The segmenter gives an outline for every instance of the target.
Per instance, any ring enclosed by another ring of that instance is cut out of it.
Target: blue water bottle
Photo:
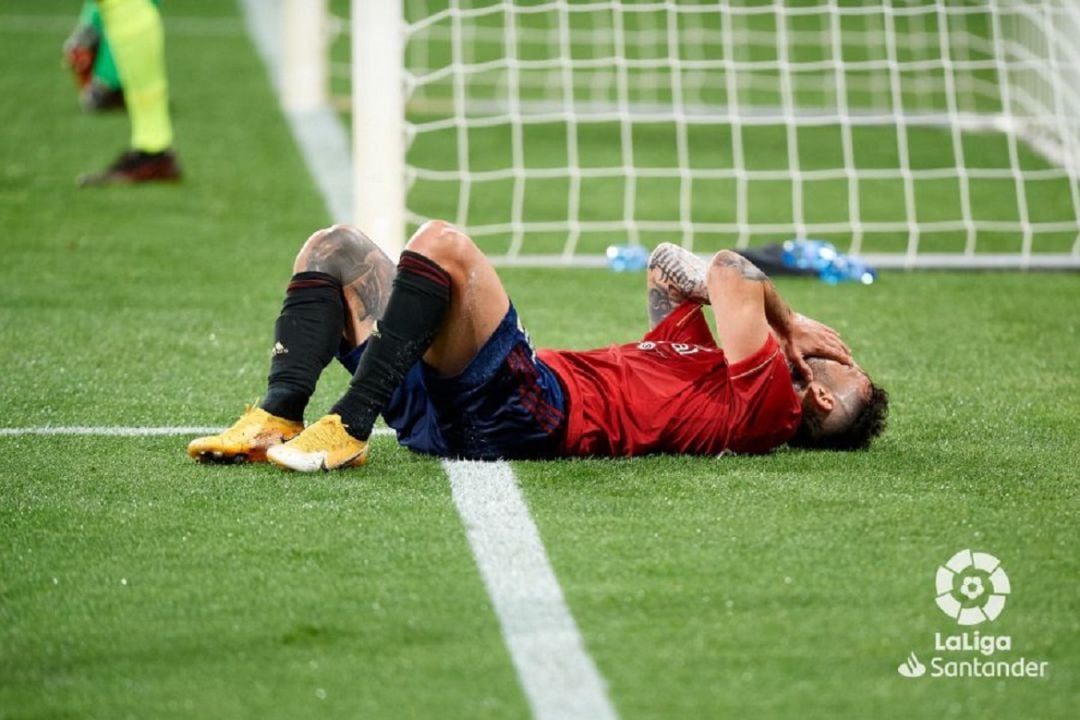
[[[646,268],[649,256],[648,252],[642,245],[612,245],[607,248],[606,255],[608,267],[616,272],[633,271],[639,271]]]
[[[865,262],[857,258],[839,253],[833,245],[826,241],[810,239],[793,239],[785,242],[782,247],[782,262],[788,267],[814,270],[823,282],[832,285],[849,281],[871,284],[877,279],[876,271]]]
[[[872,284],[876,279],[877,275],[875,270],[863,261],[850,256],[838,255],[836,259],[819,273],[820,279],[828,284],[833,285],[846,281],[857,282],[867,285]]]
[[[804,270],[808,268],[819,273],[832,264],[835,259],[839,254],[835,247],[827,241],[810,239],[796,239],[783,242],[782,262],[788,267]]]

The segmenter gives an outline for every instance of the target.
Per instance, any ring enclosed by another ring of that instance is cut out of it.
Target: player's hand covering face
[[[784,353],[807,384],[814,380],[813,371],[806,358],[815,357],[831,360],[846,366],[851,366],[853,361],[850,351],[837,332],[829,326],[798,313],[793,313],[793,321],[787,336],[780,338]]]

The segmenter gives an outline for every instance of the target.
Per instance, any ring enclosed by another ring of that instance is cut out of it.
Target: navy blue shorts
[[[441,456],[475,459],[500,459],[546,458],[558,455],[565,423],[565,398],[563,390],[553,371],[536,357],[527,334],[520,324],[515,308],[511,305],[499,326],[463,372],[456,377],[444,378],[421,360],[408,371],[401,386],[394,392],[383,416],[389,426],[397,432],[398,442],[413,451]],[[353,374],[367,343],[337,358]]]

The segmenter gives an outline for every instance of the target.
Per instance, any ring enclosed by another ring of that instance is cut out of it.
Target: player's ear
[[[818,382],[811,382],[807,389],[807,393],[812,404],[818,409],[826,414],[832,411],[836,404],[835,397],[827,387]]]

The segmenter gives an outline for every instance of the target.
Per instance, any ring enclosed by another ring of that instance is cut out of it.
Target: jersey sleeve
[[[643,341],[661,341],[716,348],[716,342],[705,319],[701,305],[691,300],[686,300],[679,305],[665,318],[644,336]]]

